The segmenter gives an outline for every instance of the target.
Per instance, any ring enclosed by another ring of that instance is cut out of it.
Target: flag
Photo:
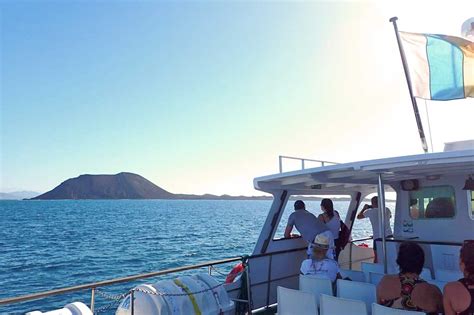
[[[429,100],[450,100],[474,97],[474,42],[461,38],[452,36],[433,34],[423,34],[403,32],[399,32],[401,38],[403,43],[403,47],[406,57],[414,96]]]

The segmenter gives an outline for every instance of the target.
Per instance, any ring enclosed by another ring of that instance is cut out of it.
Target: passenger
[[[366,204],[357,216],[357,219],[369,218],[372,226],[373,234],[373,242],[374,258],[374,262],[377,262],[376,239],[382,237],[379,227],[379,216],[378,201],[378,197],[374,196],[371,200],[371,205]],[[385,236],[389,237],[393,236],[392,231],[390,224],[391,213],[389,209],[386,207],[385,216]]]
[[[318,219],[325,223],[331,232],[334,240],[335,246],[335,256],[337,262],[341,248],[338,244],[339,233],[341,225],[341,220],[338,212],[334,210],[333,203],[331,199],[322,199],[320,207],[323,213],[318,216]]]
[[[317,235],[312,243],[312,253],[310,258],[303,261],[300,270],[301,274],[306,275],[315,275],[325,277],[329,279],[334,283],[336,279],[341,278],[339,271],[339,267],[336,261],[327,257],[327,253],[330,246],[330,242],[329,238],[324,235],[320,234]]]
[[[448,283],[444,288],[444,302],[443,300],[445,314],[450,315],[454,314],[465,315],[474,315],[474,240],[466,240],[461,248],[460,257],[460,268],[464,275],[464,277],[457,281]]]
[[[420,216],[418,205],[418,199],[414,198],[415,199],[410,199],[410,214],[411,218],[416,219],[418,219]]]
[[[307,255],[309,256],[312,253],[311,248],[311,242],[315,239],[316,235],[323,233],[330,239],[330,247],[328,251],[328,257],[334,258],[334,242],[332,234],[327,226],[319,220],[313,214],[306,210],[305,203],[301,200],[297,200],[294,204],[295,211],[290,215],[285,231],[284,236],[285,238],[289,238],[294,237],[291,233],[294,226],[300,233],[302,238],[309,243]]]
[[[423,250],[417,243],[411,242],[403,242],[400,246],[397,259],[397,263],[400,271],[398,275],[385,275],[382,279],[377,287],[377,299],[379,304],[398,309],[431,313],[435,313],[442,312],[442,294],[438,287],[427,283],[419,277],[424,265],[424,254]]]

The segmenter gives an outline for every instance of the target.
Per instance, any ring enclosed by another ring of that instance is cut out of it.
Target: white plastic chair
[[[437,280],[429,280],[428,283],[435,285],[441,290],[442,293],[444,289],[444,287],[448,282]]]
[[[297,290],[290,289],[279,286],[277,288],[277,307],[278,315],[319,315],[318,309],[317,296],[311,293],[304,292]]]
[[[420,278],[422,278],[424,280],[428,281],[433,280],[431,273],[431,270],[427,268],[423,268],[421,274],[420,273]]]
[[[449,270],[439,269],[435,269],[435,280],[443,281],[446,282],[450,282],[460,280],[458,279],[463,278],[463,274],[459,271]]]
[[[343,298],[357,300],[362,301],[365,303],[368,310],[371,309],[371,305],[376,302],[376,286],[371,283],[365,283],[353,281],[341,280],[337,280],[337,296]]]
[[[373,284],[377,286],[381,280],[385,275],[386,274],[374,272],[369,272],[369,283]]]
[[[424,315],[425,313],[423,312],[409,311],[398,309],[391,308],[380,305],[373,302],[372,307],[372,315]]]
[[[327,278],[323,278],[314,276],[304,275],[300,275],[299,280],[299,289],[300,291],[314,294],[317,298],[317,304],[319,308],[319,300],[320,294],[333,295],[333,288],[331,280]]]
[[[435,245],[430,245],[433,265],[433,270],[448,270],[459,271],[459,264],[460,246]]]
[[[361,268],[363,272],[365,275],[365,281],[368,282],[369,282],[370,278],[369,277],[369,272],[373,272],[377,273],[384,274],[384,267],[382,264],[374,263],[362,262],[361,264]]]
[[[349,315],[347,314],[356,315],[367,315],[367,308],[365,303],[361,301],[346,299],[322,294],[320,300],[320,311],[321,315]]]
[[[340,273],[343,278],[347,277],[351,279],[352,281],[365,282],[366,280],[365,275],[362,271],[354,270],[340,269]]]

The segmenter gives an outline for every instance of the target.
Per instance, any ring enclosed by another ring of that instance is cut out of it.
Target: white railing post
[[[385,230],[386,226],[385,217],[385,201],[384,186],[383,182],[382,173],[378,174],[378,205],[380,213],[379,214],[379,228],[381,232],[382,240],[382,256],[384,260],[383,265],[384,263],[384,272],[386,275],[387,271],[387,262],[386,243],[386,239]],[[375,239],[374,242],[376,242]]]
[[[91,295],[91,299],[90,308],[93,314],[94,311],[95,303],[95,288],[92,288]]]
[[[305,159],[301,159],[302,164],[302,168],[304,171],[305,167]]]
[[[282,161],[282,157],[280,154],[279,159],[279,172],[282,173],[283,171]]]

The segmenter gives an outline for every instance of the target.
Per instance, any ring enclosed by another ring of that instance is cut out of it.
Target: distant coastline
[[[32,191],[15,191],[13,192],[7,192],[9,193],[4,192],[0,192],[0,200],[17,200],[28,199],[33,198],[39,195],[40,195],[40,193]]]
[[[159,199],[170,200],[174,199],[179,200],[271,200],[272,196],[241,196],[221,195],[205,194],[201,195],[191,194],[174,194],[160,187],[143,177],[137,174],[124,172],[113,175],[96,175],[86,174],[66,180],[50,191],[28,199],[29,200],[96,200],[107,199],[111,200],[124,199]]]
[[[66,180],[53,189],[45,193],[41,194],[34,192],[26,191],[11,193],[0,193],[0,200],[104,200],[108,200],[133,199],[131,200],[146,199],[181,200],[273,200],[273,197],[269,195],[251,196],[243,196],[245,195],[234,196],[226,194],[222,195],[205,194],[201,195],[193,194],[178,194],[172,193],[158,186],[140,175],[132,173],[123,172],[113,175],[94,175],[86,174]],[[308,201],[319,201],[323,198],[319,196],[291,196],[289,200],[295,200],[300,199]],[[350,201],[351,199],[347,197],[331,197],[335,201]]]

